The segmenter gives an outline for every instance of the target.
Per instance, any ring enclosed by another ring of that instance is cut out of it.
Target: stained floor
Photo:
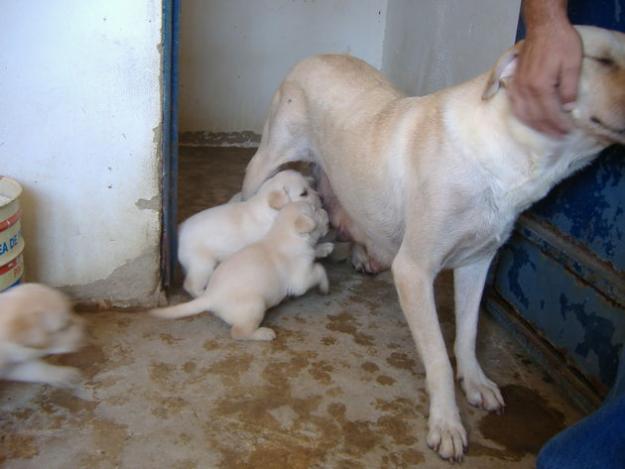
[[[233,342],[224,324],[208,314],[178,321],[161,321],[139,313],[86,313],[91,344],[79,353],[64,357],[61,362],[83,368],[87,379],[75,393],[43,386],[0,382],[0,463],[9,468],[141,468],[345,468],[450,467],[427,448],[425,441],[428,398],[425,391],[424,372],[403,317],[388,273],[373,277],[356,274],[347,263],[327,264],[331,287],[328,297],[311,292],[271,310],[265,322],[278,333],[274,343]],[[462,418],[469,433],[469,449],[463,468],[533,468],[536,452],[547,438],[582,415],[566,401],[544,370],[533,364],[513,340],[484,313],[480,323],[479,352],[486,373],[501,386],[507,405],[502,415],[492,415],[467,405],[459,387],[457,393]],[[180,217],[228,199],[238,188],[250,150],[189,148],[181,150]],[[452,278],[446,273],[437,280],[437,301],[447,344],[453,343]]]

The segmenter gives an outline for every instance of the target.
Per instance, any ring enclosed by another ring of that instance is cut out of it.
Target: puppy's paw
[[[329,292],[329,282],[327,278],[328,277],[323,277],[319,283],[319,292],[322,294],[327,295]]]
[[[254,340],[265,341],[271,341],[276,338],[276,334],[274,330],[270,328],[264,327],[260,327],[253,332],[250,339]]]
[[[441,458],[453,461],[461,461],[464,453],[464,449],[467,445],[467,439],[466,432],[460,420],[459,416],[457,412],[446,418],[433,413],[430,417],[428,423],[429,428],[427,438],[427,443],[429,447],[438,453]]]
[[[315,248],[315,257],[318,258],[324,258],[330,255],[333,251],[334,247],[333,243],[329,242],[325,242],[325,243],[318,244]]]
[[[486,377],[482,372],[473,376],[461,378],[460,383],[468,401],[472,405],[488,411],[501,411],[505,405],[504,400],[498,387],[495,383]]]
[[[83,378],[82,373],[77,369],[72,367],[58,366],[47,368],[47,376],[45,376],[45,383],[55,387],[71,389],[75,387],[82,382]]]

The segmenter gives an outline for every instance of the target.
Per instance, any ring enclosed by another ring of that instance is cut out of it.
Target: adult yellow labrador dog
[[[577,27],[583,43],[584,57],[576,105],[570,114],[576,128],[559,141],[528,128],[511,114],[505,83],[514,74],[517,47],[511,49],[500,58],[493,70],[467,82],[423,97],[405,97],[376,70],[358,59],[337,55],[321,55],[304,60],[292,69],[274,96],[258,150],[246,169],[242,197],[247,198],[283,163],[296,160],[312,161],[319,167],[332,221],[348,231],[366,256],[365,269],[379,270],[391,267],[402,308],[426,369],[430,404],[427,443],[444,458],[461,459],[467,440],[455,400],[453,374],[439,325],[433,294],[433,281],[441,269],[454,269],[456,316],[455,352],[458,378],[469,402],[492,412],[505,405],[497,385],[486,376],[476,359],[475,348],[479,306],[488,267],[495,253],[509,235],[518,214],[542,197],[559,181],[590,162],[600,150],[614,142],[625,143],[625,34],[592,27]]]

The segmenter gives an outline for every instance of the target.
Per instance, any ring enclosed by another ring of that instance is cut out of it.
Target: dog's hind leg
[[[454,269],[456,336],[454,348],[457,364],[457,377],[470,404],[491,411],[500,410],[504,405],[503,398],[496,384],[485,375],[477,360],[475,349],[478,324],[479,306],[487,273],[492,257],[492,255],[475,263]]]
[[[258,302],[245,302],[237,305],[237,317],[234,322],[228,317],[228,321],[232,326],[230,331],[232,339],[239,340],[247,340],[270,341],[274,339],[276,335],[273,329],[266,327],[259,327],[264,318],[265,308],[264,302],[260,301]]]
[[[216,266],[217,260],[211,256],[203,256],[193,260],[187,271],[183,285],[184,290],[188,292],[192,296],[196,298],[202,295],[206,288],[209,280]]]
[[[281,165],[294,161],[310,161],[310,150],[306,127],[306,102],[304,94],[300,87],[288,81],[284,81],[272,99],[269,115],[264,126],[259,148],[247,166],[242,191],[242,199],[246,200],[255,193],[262,183],[276,172]]]

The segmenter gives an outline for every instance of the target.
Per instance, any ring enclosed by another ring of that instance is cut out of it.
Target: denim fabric
[[[606,401],[598,410],[552,438],[541,450],[537,459],[537,469],[625,469],[625,351],[621,355],[617,377],[614,385]]]

